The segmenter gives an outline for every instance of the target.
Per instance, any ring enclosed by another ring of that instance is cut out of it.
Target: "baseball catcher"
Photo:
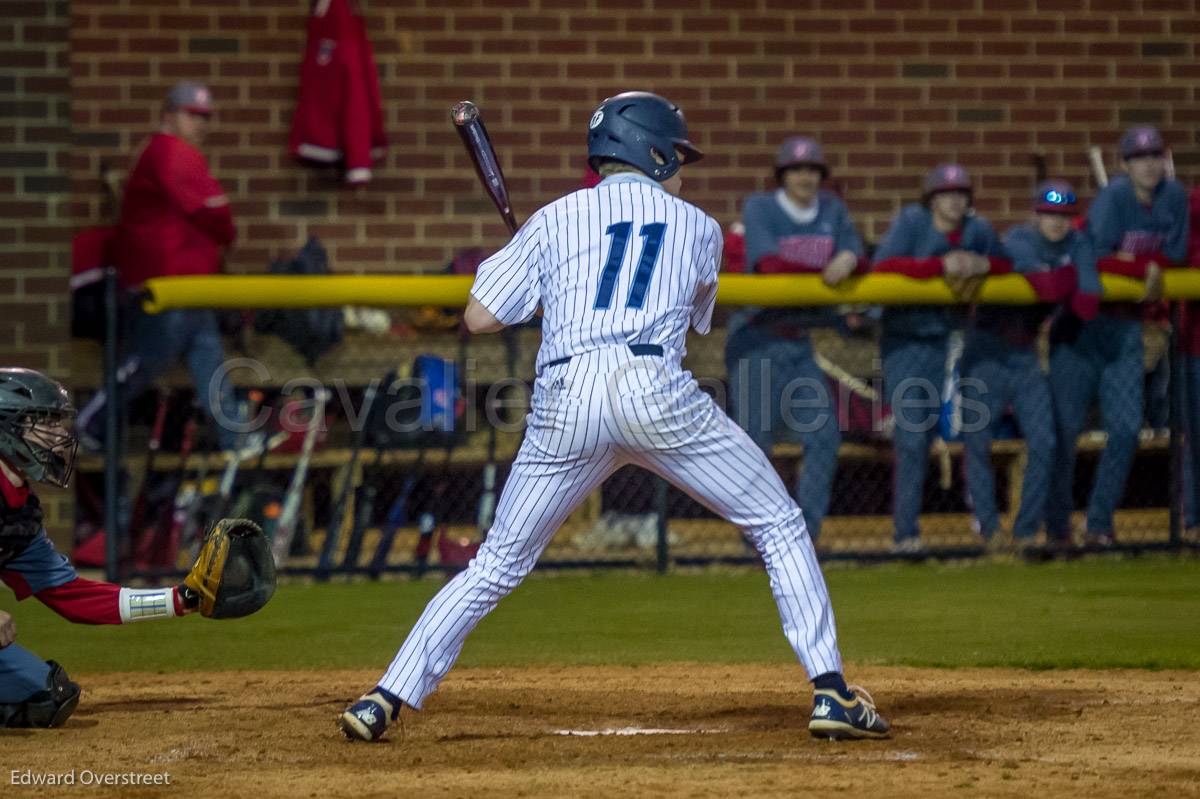
[[[0,579],[13,590],[19,601],[32,596],[71,622],[83,624],[119,624],[142,620],[175,618],[195,612],[211,618],[230,618],[248,615],[265,605],[275,590],[275,573],[266,538],[254,523],[244,520],[221,520],[209,531],[196,562],[181,586],[138,589],[80,578],[65,556],[55,550],[43,527],[41,507],[31,485],[38,482],[66,488],[73,468],[78,441],[70,426],[76,415],[64,386],[34,370],[0,367]],[[81,689],[55,660],[45,661],[14,642],[18,632],[10,615],[0,610],[0,727],[55,727],[64,723],[78,705]]]

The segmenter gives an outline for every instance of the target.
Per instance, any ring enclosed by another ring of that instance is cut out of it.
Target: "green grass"
[[[1032,668],[1200,668],[1200,560],[1159,558],[1103,559],[1033,566],[1000,564],[889,566],[833,570],[828,574],[845,658],[861,663],[946,667],[1005,666]],[[481,624],[463,652],[462,665],[583,664],[639,664],[670,661],[723,662],[788,662],[794,659],[782,636],[764,573],[751,569],[656,576],[649,574],[535,575]],[[198,618],[104,628],[70,625],[32,600],[17,604],[6,591],[0,605],[17,619],[19,642],[44,656],[68,663],[73,672],[383,667],[439,583],[430,581],[282,586],[269,607],[250,619],[218,622]]]

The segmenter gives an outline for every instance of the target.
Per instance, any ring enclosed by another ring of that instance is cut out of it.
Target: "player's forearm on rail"
[[[474,334],[496,332],[505,327],[494,315],[472,295],[464,313],[464,320],[469,331]]]

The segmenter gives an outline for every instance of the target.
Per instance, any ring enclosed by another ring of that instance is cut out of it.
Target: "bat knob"
[[[461,126],[474,120],[478,117],[479,112],[475,104],[470,101],[465,100],[457,103],[452,107],[451,112],[452,120],[456,126]]]

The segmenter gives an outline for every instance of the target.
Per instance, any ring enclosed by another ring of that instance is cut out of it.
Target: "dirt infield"
[[[0,731],[4,797],[181,796],[217,799],[399,796],[403,797],[730,796],[815,795],[823,788],[860,796],[1115,797],[1200,795],[1200,681],[1192,673],[1120,671],[1021,672],[1004,670],[851,669],[853,677],[867,685],[896,729],[890,741],[841,743],[812,740],[805,731],[809,698],[798,669],[778,666],[678,666],[466,669],[454,671],[422,713],[405,715],[405,727],[382,744],[349,744],[335,731],[334,716],[376,672],[242,672],[184,675],[111,674],[83,677],[84,703],[64,729],[47,731]],[[102,774],[115,781],[125,774],[169,774],[170,785],[131,787],[84,785]],[[38,775],[67,773],[75,769],[75,786],[35,787],[20,784]]]

